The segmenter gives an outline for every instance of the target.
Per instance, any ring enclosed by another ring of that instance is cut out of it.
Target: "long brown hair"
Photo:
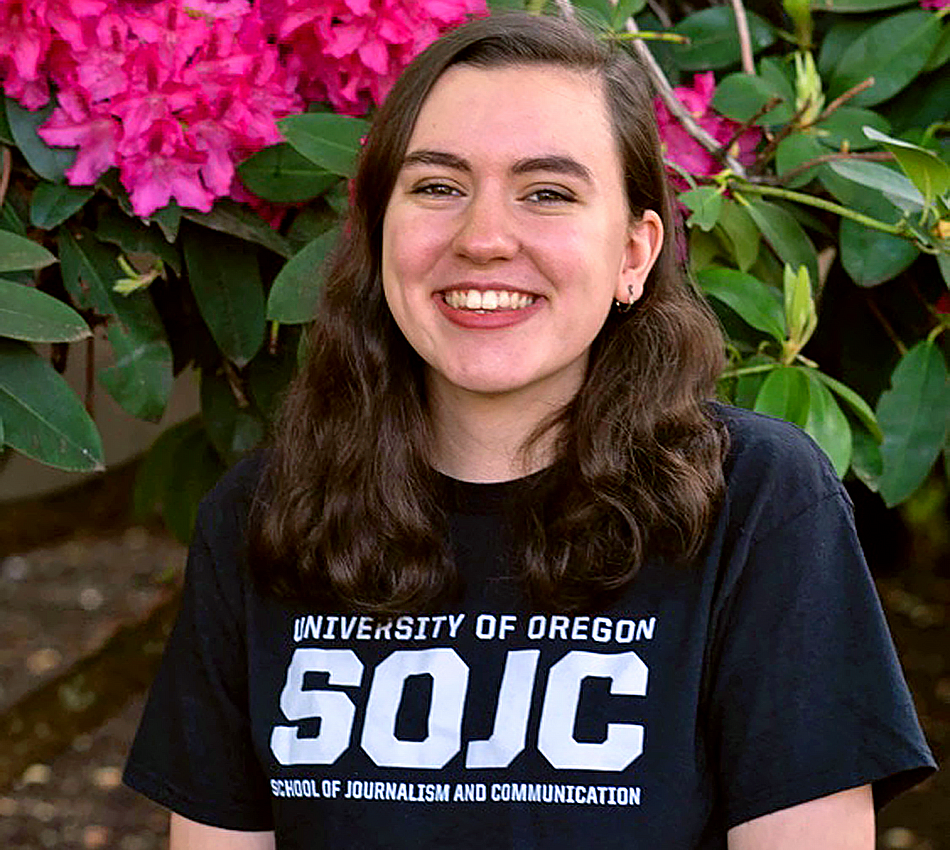
[[[556,480],[521,518],[519,574],[531,605],[566,610],[592,607],[631,581],[650,552],[680,561],[697,555],[723,490],[722,460],[728,438],[706,407],[722,362],[722,338],[709,310],[688,286],[676,255],[675,224],[653,113],[651,88],[643,68],[623,50],[566,20],[510,13],[473,21],[435,42],[402,74],[377,114],[361,154],[351,211],[327,276],[306,365],[295,379],[274,429],[250,526],[250,562],[260,586],[286,597],[383,614],[432,608],[459,587],[438,495],[438,479],[427,461],[431,437],[421,360],[399,331],[385,302],[380,277],[382,220],[419,111],[435,81],[452,65],[494,66],[545,63],[598,74],[603,84],[622,163],[631,216],[657,210],[665,224],[665,242],[642,296],[631,312],[612,312],[591,348],[587,377],[575,398],[542,428],[556,433]]]

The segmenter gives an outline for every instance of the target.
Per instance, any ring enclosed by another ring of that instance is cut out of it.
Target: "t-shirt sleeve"
[[[125,768],[124,781],[131,787],[182,816],[209,825],[238,830],[269,830],[272,825],[266,782],[252,745],[249,715],[243,582],[240,561],[244,538],[243,525],[232,500],[221,496],[228,490],[228,478],[202,506],[187,564],[180,612],[168,642]]]
[[[810,446],[796,461],[818,467],[815,471],[786,469],[786,477],[770,495],[771,507],[760,512],[741,552],[741,564],[731,564],[719,616],[709,711],[714,757],[719,764],[727,827],[847,788],[873,783],[877,806],[930,773],[935,766],[919,725],[873,583],[856,536],[849,498]]]

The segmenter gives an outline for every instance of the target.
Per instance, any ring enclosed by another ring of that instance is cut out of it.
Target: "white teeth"
[[[505,290],[474,290],[454,290],[444,293],[443,297],[447,304],[456,309],[486,312],[498,310],[513,310],[524,309],[536,300],[534,296]]]

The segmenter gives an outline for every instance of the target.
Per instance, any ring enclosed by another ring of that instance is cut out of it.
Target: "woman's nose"
[[[498,259],[509,259],[517,252],[519,243],[509,208],[505,200],[486,192],[472,196],[461,217],[453,246],[456,252],[476,263],[483,264]]]

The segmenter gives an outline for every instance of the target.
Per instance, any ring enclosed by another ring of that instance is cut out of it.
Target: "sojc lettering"
[[[362,731],[354,729],[356,704],[342,688],[360,688],[364,681],[364,665],[351,649],[298,648],[294,651],[280,698],[280,709],[290,723],[320,719],[318,735],[300,739],[297,725],[275,725],[270,740],[271,752],[281,765],[331,765],[355,742],[378,767],[441,769],[465,747],[465,768],[505,768],[525,749],[532,695],[538,676],[539,649],[510,650],[507,654],[498,695],[492,733],[488,739],[463,742],[461,730],[469,684],[469,667],[451,647],[395,651],[378,664],[370,680]],[[537,736],[537,749],[555,769],[623,771],[643,752],[643,725],[628,723],[608,723],[604,741],[595,743],[577,741],[573,736],[584,678],[608,678],[612,695],[647,696],[648,668],[635,652],[605,653],[570,651],[549,668]],[[395,736],[396,720],[408,678],[429,673],[433,683],[428,708],[428,735],[422,740],[400,740]],[[328,689],[304,690],[304,680],[307,673],[326,673]]]

